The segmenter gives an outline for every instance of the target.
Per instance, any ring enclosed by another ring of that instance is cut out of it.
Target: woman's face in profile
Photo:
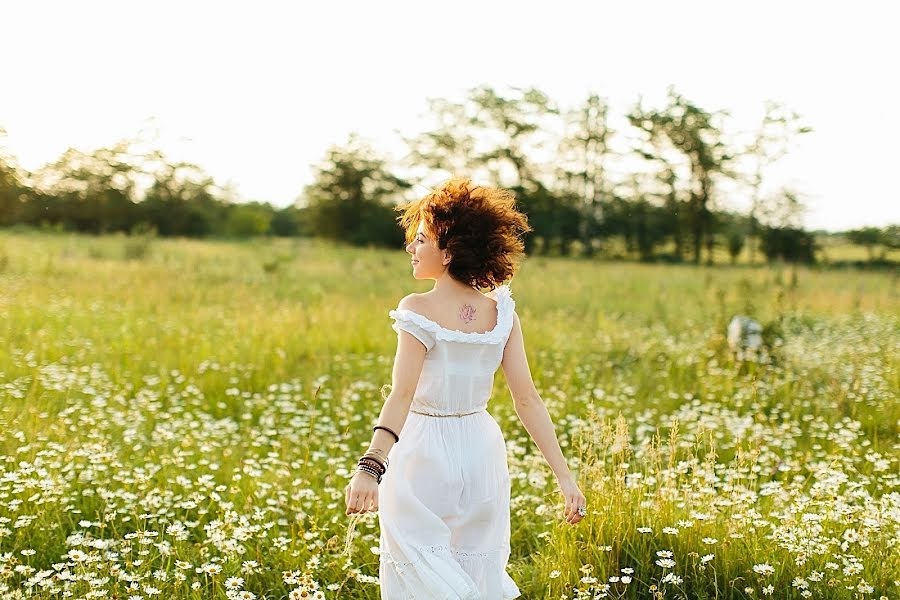
[[[420,222],[415,237],[406,247],[406,251],[411,254],[413,276],[417,279],[437,278],[442,274],[445,268],[444,262],[445,251],[439,249],[435,240],[428,237],[425,231],[424,222]]]

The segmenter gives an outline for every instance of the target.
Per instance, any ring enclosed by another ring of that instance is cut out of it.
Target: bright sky
[[[232,182],[241,196],[284,206],[292,202],[312,178],[311,168],[331,144],[342,143],[355,130],[380,150],[396,157],[404,151],[395,130],[417,133],[430,96],[461,99],[466,90],[481,84],[537,86],[565,107],[580,103],[591,90],[609,99],[613,113],[624,114],[642,94],[646,102],[662,102],[669,84],[706,110],[729,110],[733,130],[751,129],[758,123],[766,98],[784,102],[814,128],[773,171],[769,186],[788,184],[799,190],[808,206],[805,227],[835,230],[900,222],[900,192],[895,178],[900,122],[892,116],[900,101],[895,62],[900,50],[893,10],[887,2],[648,2],[490,2],[482,1],[304,2],[121,2],[16,0],[2,4],[0,127],[7,129],[6,145],[22,166],[31,170],[58,157],[69,146],[90,150],[136,134],[151,119],[169,156],[196,162],[222,183]],[[732,198],[731,206],[742,207],[742,198]]]

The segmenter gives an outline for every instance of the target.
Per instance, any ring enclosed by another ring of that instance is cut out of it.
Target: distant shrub
[[[157,235],[157,230],[155,226],[143,222],[134,226],[131,231],[129,236],[123,241],[123,254],[125,259],[130,260],[142,260],[148,257],[152,248],[152,244]]]
[[[809,264],[815,263],[815,253],[817,246],[813,233],[795,228],[777,228],[767,227],[762,230],[761,238],[763,251],[769,261],[782,260],[788,262],[799,262]]]

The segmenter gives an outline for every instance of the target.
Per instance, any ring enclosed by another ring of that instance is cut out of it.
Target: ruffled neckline
[[[511,290],[508,283],[495,287],[494,294],[497,305],[497,322],[494,328],[486,332],[464,332],[459,330],[446,328],[418,313],[412,310],[399,308],[389,311],[389,317],[396,319],[405,319],[434,334],[435,338],[448,341],[475,343],[500,343],[511,328],[515,303],[511,296]]]

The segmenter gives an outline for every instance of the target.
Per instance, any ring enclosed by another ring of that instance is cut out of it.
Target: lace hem
[[[499,563],[501,559],[509,550],[505,548],[496,549],[486,552],[468,551],[460,550],[451,545],[443,544],[441,545],[421,545],[414,547],[421,552],[451,556],[459,561],[468,560],[487,561]],[[396,561],[390,555],[390,553],[381,551],[380,556],[380,561],[394,566],[407,567],[423,563],[424,559],[419,559],[411,561]]]
[[[497,303],[498,317],[497,324],[492,330],[485,332],[466,332],[444,328],[435,322],[409,309],[397,309],[389,311],[389,316],[394,319],[403,319],[409,321],[430,332],[438,339],[449,341],[475,343],[501,343],[511,330],[515,303],[511,296],[511,290],[508,283],[495,288],[495,295]]]

